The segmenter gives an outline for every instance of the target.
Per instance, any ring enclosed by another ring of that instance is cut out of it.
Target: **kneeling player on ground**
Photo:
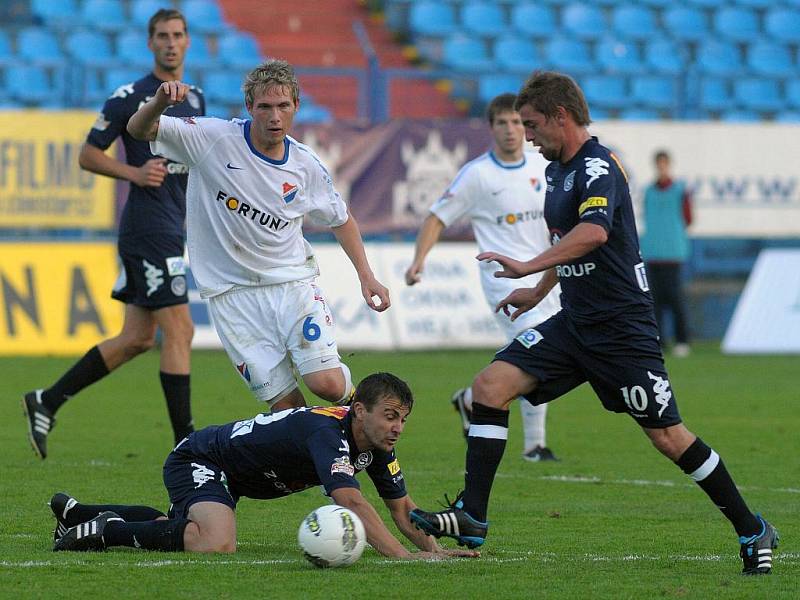
[[[62,492],[53,496],[50,504],[57,521],[54,550],[103,550],[114,545],[165,551],[232,552],[236,550],[235,508],[240,497],[272,500],[321,484],[336,503],[354,511],[364,523],[368,543],[385,557],[426,559],[452,556],[475,557],[477,552],[443,549],[434,540],[414,528],[407,515],[416,506],[408,495],[394,450],[414,402],[411,391],[403,381],[388,373],[376,373],[365,378],[357,387],[351,407],[314,407],[291,409],[221,426],[211,426],[194,433],[182,441],[168,457],[164,466],[164,481],[172,504],[167,516],[151,507],[118,505],[84,505]],[[372,505],[362,495],[354,474],[365,469],[402,533],[422,551],[410,553],[389,531]]]

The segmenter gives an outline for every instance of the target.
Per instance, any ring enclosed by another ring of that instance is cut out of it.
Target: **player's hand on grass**
[[[480,552],[476,550],[472,550],[457,548],[445,548],[439,547],[435,553],[448,558],[476,558],[480,557]]]
[[[161,186],[167,174],[167,170],[165,165],[167,161],[163,158],[154,158],[149,160],[137,168],[137,173],[133,183],[140,187],[157,187]]]
[[[405,282],[408,286],[412,286],[417,283],[421,281],[422,266],[415,263],[413,263],[407,270],[405,273]]]
[[[492,252],[484,252],[477,255],[476,259],[480,261],[489,262],[494,261],[499,263],[502,269],[494,272],[494,277],[501,278],[519,278],[529,274],[525,267],[525,263],[498,253]]]
[[[391,304],[389,296],[389,290],[373,277],[372,277],[361,282],[362,294],[368,306],[372,309],[378,312],[382,312],[389,308]],[[378,301],[376,303],[376,296]]]
[[[155,97],[158,102],[165,107],[175,105],[183,102],[191,86],[179,81],[166,81],[161,84],[158,89]]]
[[[515,290],[498,303],[495,312],[502,310],[506,316],[509,316],[511,321],[513,321],[522,314],[533,308],[540,302],[542,298],[535,288],[521,288]]]

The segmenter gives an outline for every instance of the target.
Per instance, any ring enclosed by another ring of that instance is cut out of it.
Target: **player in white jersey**
[[[331,312],[315,280],[319,272],[312,247],[302,236],[303,216],[330,227],[357,271],[363,297],[372,310],[383,311],[390,306],[388,290],[376,280],[369,265],[358,226],[316,154],[287,135],[299,106],[299,87],[292,67],[284,61],[270,60],[249,72],[244,85],[245,103],[252,120],[182,119],[161,115],[167,107],[182,102],[189,87],[179,82],[168,82],[129,120],[128,131],[136,138],[150,140],[153,152],[189,165],[187,196],[187,234],[190,263],[202,297],[209,299],[210,316],[232,362],[255,395],[276,410],[305,405],[294,374],[296,368],[311,391],[328,402],[348,402],[352,389],[350,371],[339,359]]]
[[[524,130],[519,115],[514,109],[515,94],[503,94],[492,100],[486,112],[494,141],[493,149],[465,164],[444,194],[432,207],[418,234],[414,258],[405,275],[406,283],[411,286],[420,281],[425,259],[445,228],[464,216],[470,219],[479,250],[484,252],[490,249],[512,256],[526,257],[532,252],[539,253],[550,247],[549,233],[544,222],[545,168],[548,163],[538,152],[524,152]],[[520,285],[516,282],[494,277],[494,267],[485,262],[479,262],[480,278],[485,297],[508,341],[512,341],[522,331],[536,326],[560,310],[557,288],[551,292],[541,303],[512,322],[502,311],[494,312],[498,303]],[[557,460],[546,444],[546,404],[535,406],[523,400],[520,404],[524,434],[524,457],[530,461]],[[472,400],[471,387],[456,391],[452,401],[461,414],[465,437],[468,433]],[[527,276],[523,285],[534,287],[542,275]]]

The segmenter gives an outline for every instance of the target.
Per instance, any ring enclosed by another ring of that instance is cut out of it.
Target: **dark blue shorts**
[[[184,441],[167,457],[163,469],[163,480],[168,492],[171,505],[168,514],[169,518],[188,518],[189,508],[195,503],[205,501],[215,502],[226,505],[235,510],[237,500],[229,492],[225,474],[216,464],[205,459],[200,459],[182,448],[188,443]]]
[[[188,303],[186,271],[183,255],[184,249],[183,236],[171,234],[156,234],[147,237],[119,238],[118,249],[122,270],[112,292],[112,297],[125,303],[143,307],[149,309],[154,309]]]
[[[659,343],[657,327],[653,316],[621,317],[600,324],[586,325],[574,325],[563,310],[535,328],[524,331],[507,346],[499,351],[493,359],[509,363],[536,377],[538,381],[536,389],[524,397],[534,405],[546,403],[559,397],[583,383],[588,381],[606,409],[613,412],[628,413],[644,428],[662,428],[678,424],[681,420],[665,367]]]

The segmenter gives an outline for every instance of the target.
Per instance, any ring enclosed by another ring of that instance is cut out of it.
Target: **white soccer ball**
[[[312,511],[301,523],[298,533],[298,542],[306,557],[311,563],[320,568],[349,566],[360,558],[366,544],[366,536],[364,527],[359,517],[349,509],[338,505],[326,505]]]

